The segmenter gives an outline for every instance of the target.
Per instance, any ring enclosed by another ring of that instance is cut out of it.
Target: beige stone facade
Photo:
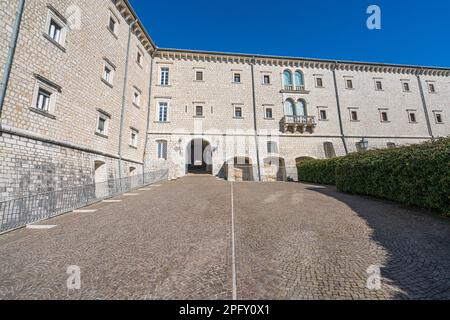
[[[192,141],[205,141],[200,150],[213,174],[231,179],[258,180],[277,180],[296,179],[296,161],[306,158],[323,158],[357,151],[357,145],[364,137],[371,148],[385,148],[390,144],[401,145],[421,142],[431,138],[450,135],[450,69],[330,61],[163,49],[157,48],[127,1],[94,0],[25,1],[16,49],[1,114],[0,161],[0,200],[106,179],[116,179],[162,167],[170,169],[170,177],[182,177],[197,166],[190,152]],[[3,76],[20,0],[0,2],[0,76]],[[287,101],[303,104],[305,110],[294,108],[296,115],[292,117]],[[49,94],[49,102],[41,110],[40,89]],[[285,71],[291,72],[292,83],[286,83]],[[296,83],[296,72],[300,72],[302,83]],[[101,176],[95,173],[99,166],[103,167]],[[58,34],[52,27],[53,22],[60,29]]]

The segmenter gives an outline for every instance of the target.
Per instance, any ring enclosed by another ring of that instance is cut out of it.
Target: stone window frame
[[[95,132],[96,135],[104,138],[108,138],[109,132],[109,126],[111,118],[111,114],[99,108],[98,107],[97,112],[98,112],[97,117]],[[99,131],[99,127],[100,119],[103,119],[105,122],[105,126],[103,132],[101,132]]]
[[[109,32],[117,39],[119,38],[118,29],[119,24],[120,26],[120,19],[118,15],[114,12],[112,8],[109,8],[108,20],[107,21],[106,27]],[[114,21],[114,30],[113,30],[110,28],[111,22],[112,21]]]
[[[137,86],[133,86],[132,105],[139,109],[140,109],[142,100],[142,92]],[[138,94],[138,95],[136,99],[136,94]],[[136,100],[137,99],[137,102]]]
[[[410,93],[412,92],[411,87],[411,81],[408,79],[402,79],[401,82],[402,87],[402,91],[406,93]],[[405,85],[405,83],[408,87],[408,90],[406,90]]]
[[[171,68],[167,65],[161,65],[159,69],[159,86],[166,87],[170,87],[171,83],[171,75],[170,70]],[[167,76],[163,75],[167,72]]]
[[[348,90],[355,90],[355,86],[354,77],[352,76],[344,76],[345,85],[345,89]],[[351,86],[348,85],[348,81],[352,82],[351,83]]]
[[[158,123],[164,124],[166,123],[170,123],[170,99],[158,99],[158,100],[156,103],[156,113],[155,111],[156,117],[155,122]],[[164,121],[161,120],[160,117],[161,104],[165,104],[167,109],[166,112],[166,120]]]
[[[374,82],[374,85],[375,91],[384,91],[383,80],[383,78],[373,78]],[[378,84],[380,84],[380,87],[378,87]]]
[[[155,141],[157,146],[156,148],[157,154],[157,159],[167,161],[168,159],[168,141],[163,139],[159,139]],[[163,146],[162,150],[161,148],[160,150],[160,146]]]
[[[317,107],[318,111],[318,120],[321,121],[329,121],[328,112],[328,107],[326,106],[319,106]],[[322,117],[322,112],[325,112],[325,118]]]
[[[112,88],[113,88],[114,84],[115,77],[115,73],[117,68],[114,63],[111,62],[108,58],[104,57],[103,60],[103,66],[101,80],[108,86]],[[106,78],[106,69],[110,70],[109,76],[110,74],[110,78],[108,81]]]
[[[145,54],[144,56],[144,52],[138,45],[137,47],[136,58],[136,62],[139,67],[143,68],[144,64]],[[139,58],[140,56],[140,60]]]
[[[139,130],[133,127],[130,127],[130,132],[129,147],[135,149],[139,148],[138,147],[139,141]],[[134,140],[133,138],[134,135]]]
[[[34,87],[32,103],[30,107],[31,111],[47,117],[52,119],[56,119],[55,114],[56,109],[57,95],[62,92],[62,88],[58,85],[38,74],[34,74],[35,80],[35,85]],[[39,93],[41,90],[45,91],[49,93],[49,101],[47,110],[44,110],[37,108]]]
[[[278,145],[277,141],[269,140],[267,142],[267,154],[272,155],[274,155],[279,154]]]
[[[389,109],[387,108],[379,108],[378,111],[379,109],[380,122],[383,123],[390,123],[391,121],[389,119],[389,115],[388,113]],[[384,119],[384,115],[386,115],[386,119]]]
[[[321,89],[325,88],[324,81],[324,75],[322,74],[316,74],[315,73],[314,78],[315,87]],[[321,85],[318,84],[319,80],[321,81]]]
[[[205,82],[205,68],[199,67],[195,67],[193,68],[194,72],[194,82]],[[198,74],[201,74],[201,79],[198,78]]]
[[[271,86],[272,84],[272,79],[271,72],[269,71],[262,71],[261,74],[261,84],[265,86]],[[266,82],[266,78],[268,77],[268,82]]]
[[[436,81],[426,81],[428,89],[428,93],[433,94],[437,94],[437,92]]]
[[[357,107],[350,107],[348,108],[349,112],[350,120],[352,122],[359,122],[361,121],[359,115],[359,108]],[[353,112],[357,113],[356,114],[356,119],[353,118]]]
[[[45,30],[43,34],[44,37],[64,52],[66,51],[65,46],[67,38],[68,30],[67,19],[61,14],[51,5],[47,5],[48,12],[46,21],[45,26]],[[59,40],[56,40],[50,36],[50,28],[52,21],[56,25],[61,28]]]
[[[241,120],[244,119],[244,114],[243,116],[244,110],[244,104],[236,103],[234,104],[233,105],[233,119]],[[237,112],[239,108],[240,110],[241,115],[239,116],[237,116]]]
[[[264,119],[267,120],[274,120],[273,112],[274,110],[274,105],[264,105]],[[273,116],[269,117],[268,116],[268,110],[271,110],[271,115]]]
[[[433,111],[435,122],[435,124],[442,125],[440,124],[445,124],[445,122],[443,116],[443,110],[433,110],[432,113]],[[438,122],[438,115],[440,116],[441,120],[441,122]]]
[[[415,109],[408,109],[407,112],[408,116],[408,120],[410,124],[416,124],[418,123],[417,118],[417,110]],[[414,118],[414,122],[412,118],[415,117]],[[412,116],[413,114],[413,117]]]
[[[234,70],[230,70],[232,71],[232,82],[233,84],[237,84],[238,85],[243,84],[242,78],[243,72],[243,70],[239,70],[238,69]],[[239,78],[239,82],[235,81],[237,77],[236,76],[240,77]]]
[[[324,141],[323,143],[323,147],[324,151],[325,159],[332,159],[337,157],[336,151],[334,146],[333,141]]]

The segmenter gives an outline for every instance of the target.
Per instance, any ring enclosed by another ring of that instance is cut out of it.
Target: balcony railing
[[[298,132],[303,133],[306,131],[312,133],[317,125],[315,117],[311,116],[285,116],[281,121],[281,128],[283,132]]]
[[[302,91],[300,92],[306,91],[305,87],[304,85],[300,86],[286,85],[284,87],[284,91]]]

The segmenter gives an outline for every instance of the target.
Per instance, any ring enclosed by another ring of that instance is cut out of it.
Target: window
[[[161,68],[161,77],[160,84],[163,86],[168,86],[169,84],[169,68],[165,67],[163,68]]]
[[[111,14],[109,20],[108,28],[115,36],[117,33],[116,27],[117,23],[116,19]]]
[[[376,80],[378,81],[375,81],[375,87],[377,91],[382,91],[383,89],[382,82],[380,80]]]
[[[409,121],[411,123],[416,123],[417,121],[416,117],[416,113],[413,111],[408,111]]]
[[[392,142],[388,142],[387,144],[387,148],[392,149],[392,148],[396,148],[396,144]]]
[[[436,93],[435,83],[434,85],[434,83],[430,83],[428,84],[429,90],[429,92],[432,93]]]
[[[354,88],[353,84],[353,80],[349,79],[347,79],[346,82],[346,88],[348,89],[352,89]]]
[[[270,79],[270,75],[264,75],[263,78],[263,84],[265,85],[269,85],[271,83]]]
[[[387,110],[380,110],[380,116],[381,122],[389,122]]]
[[[55,41],[59,43],[61,39],[61,37],[62,27],[56,23],[52,18],[51,20],[49,30],[49,36]]]
[[[49,111],[50,99],[51,93],[41,88],[39,88],[38,93],[38,95],[35,108],[37,109],[48,112]]]
[[[196,81],[203,81],[204,77],[203,79],[203,71],[196,71]]]
[[[271,108],[266,108],[265,111],[265,118],[268,119],[273,119],[273,109]]]
[[[131,128],[130,135],[130,146],[136,148],[137,148],[138,142],[138,131],[135,129]]]
[[[444,123],[443,116],[441,111],[434,111],[435,119],[436,124],[442,124]]]
[[[350,113],[351,121],[359,121],[358,114],[357,110],[350,110]]]
[[[157,149],[158,155],[158,159],[167,160],[167,141],[158,141]]]
[[[137,65],[143,66],[143,56],[142,52],[138,49],[136,61],[139,64]]]
[[[234,83],[241,83],[241,74],[239,73],[234,73]]]
[[[321,88],[323,88],[323,79],[321,77],[317,77],[316,80],[316,87]]]
[[[319,118],[321,121],[325,121],[328,120],[327,114],[327,110],[321,109],[319,111]]]
[[[409,82],[404,82],[402,83],[403,89],[403,91],[406,92],[410,92],[410,86]]]
[[[161,122],[167,122],[168,120],[168,103],[166,102],[160,102],[159,104],[158,121]]]
[[[300,71],[296,71],[295,74],[295,80],[296,90],[304,90],[304,82],[303,73]]]
[[[134,89],[133,98],[133,104],[138,107],[140,107],[141,97],[141,92],[136,88]]]
[[[110,116],[100,111],[98,116],[97,121],[96,133],[102,136],[107,136],[108,134],[108,127]]]
[[[329,142],[325,142],[324,145],[324,150],[326,159],[336,158],[336,153],[334,148],[333,143]]]
[[[237,118],[242,118],[242,107],[235,107],[234,110],[234,117]]]
[[[197,117],[203,117],[203,106],[196,106],[196,110],[195,115]]]
[[[292,74],[289,70],[285,70],[283,73],[283,83],[285,90],[291,90],[293,89],[293,85]]]
[[[65,43],[65,40],[67,32],[67,20],[51,6],[49,4],[49,10],[46,24],[45,37],[52,42],[57,45],[60,49],[65,50],[63,47]]]
[[[111,62],[106,58],[104,58],[104,66],[102,78],[103,82],[104,82],[111,87],[112,87],[114,80],[115,67],[112,62]]]
[[[278,153],[278,147],[276,142],[272,141],[268,141],[267,144],[267,151],[269,154],[273,154]]]
[[[57,93],[61,91],[61,87],[39,75],[35,75],[36,82],[33,94],[33,99],[30,108],[31,111],[50,118],[55,119],[53,115],[55,109]]]

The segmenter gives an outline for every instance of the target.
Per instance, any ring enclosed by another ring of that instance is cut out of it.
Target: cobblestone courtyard
[[[141,190],[113,199],[118,201],[100,203],[38,224],[53,225],[53,229],[22,229],[0,236],[0,299],[233,299],[233,292],[239,299],[450,299],[450,220],[382,201],[337,193],[333,188],[290,183],[232,183],[218,180],[212,177],[195,176]],[[67,290],[67,268],[73,264],[81,268],[81,290]],[[369,266],[380,266],[382,279],[380,290],[371,291],[366,288]]]

